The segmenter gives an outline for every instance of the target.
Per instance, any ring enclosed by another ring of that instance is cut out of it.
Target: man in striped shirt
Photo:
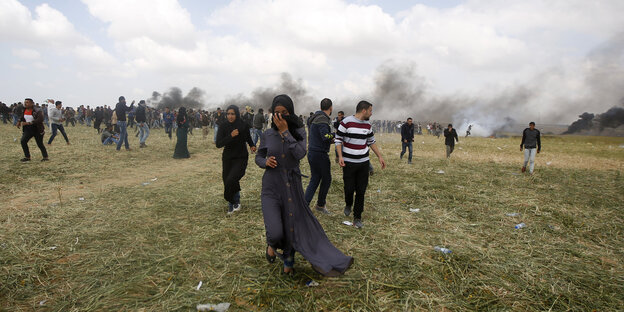
[[[350,116],[345,118],[341,121],[336,134],[335,141],[339,164],[343,169],[343,176],[345,196],[345,204],[344,215],[349,216],[353,206],[354,221],[354,225],[357,229],[363,227],[362,216],[365,194],[368,183],[369,171],[369,146],[378,157],[382,170],[386,165],[380,152],[375,142],[374,134],[372,130],[371,125],[368,121],[372,115],[372,104],[365,101],[360,101],[357,106],[355,115]],[[354,201],[354,192],[355,194],[355,204]]]

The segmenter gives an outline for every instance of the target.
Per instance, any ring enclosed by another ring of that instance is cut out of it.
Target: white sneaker
[[[233,211],[237,211],[241,209],[241,205],[240,203],[233,206]]]

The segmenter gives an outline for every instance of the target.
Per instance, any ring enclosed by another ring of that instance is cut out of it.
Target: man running
[[[63,126],[63,121],[66,119],[63,119],[62,106],[62,101],[55,101],[55,107],[49,107],[49,116],[51,123],[52,134],[49,139],[48,145],[51,145],[58,131],[60,131],[66,141],[67,145],[71,145],[70,144],[68,137]]]
[[[458,142],[458,136],[456,131],[453,127],[452,124],[448,124],[448,128],[444,130],[445,143],[446,147],[446,157],[450,159],[450,156],[454,150],[454,146],[456,141]]]
[[[28,144],[29,140],[34,137],[43,157],[42,161],[49,161],[47,151],[43,142],[45,127],[43,123],[44,118],[43,111],[39,108],[34,106],[33,100],[27,97],[24,102],[24,110],[23,110],[16,126],[19,128],[22,127],[23,133],[21,140],[21,143],[25,157],[20,161],[26,162],[31,160],[31,155],[29,151]]]
[[[331,99],[325,98],[320,102],[320,110],[307,120],[309,132],[308,148],[308,152],[307,156],[311,172],[311,176],[309,184],[305,192],[305,199],[309,206],[312,201],[316,190],[320,186],[316,208],[317,211],[329,215],[330,213],[326,208],[326,198],[332,181],[330,161],[328,155],[331,145],[334,140],[334,136],[331,131],[331,125],[330,116],[333,110]]]

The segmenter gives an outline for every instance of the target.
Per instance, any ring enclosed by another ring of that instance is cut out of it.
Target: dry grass
[[[544,152],[538,155],[535,176],[512,175],[518,172],[523,155],[518,151],[519,139],[464,138],[450,161],[445,160],[442,140],[427,136],[416,138],[414,164],[410,166],[398,160],[400,146],[397,135],[377,136],[390,167],[384,171],[377,170],[370,183],[364,215],[365,228],[359,231],[341,224],[342,182],[340,169],[332,167],[334,179],[328,200],[334,215],[318,217],[333,243],[357,261],[343,278],[322,279],[299,257],[295,279],[281,277],[279,265],[268,265],[264,259],[264,234],[259,195],[261,171],[251,160],[243,184],[243,211],[227,218],[220,177],[220,153],[209,140],[202,140],[199,131],[189,138],[190,160],[172,160],[173,145],[160,130],[153,130],[146,149],[116,152],[113,147],[102,147],[92,129],[81,127],[67,129],[74,145],[67,147],[59,137],[49,151],[52,162],[20,164],[19,130],[0,124],[1,185],[4,196],[0,211],[0,310],[19,311],[143,310],[148,311],[193,310],[197,303],[232,302],[231,311],[311,311],[526,310],[619,310],[624,305],[623,222],[624,182],[622,176],[624,157],[623,138],[544,137]],[[454,250],[450,256],[443,256],[432,249],[439,244]],[[303,284],[313,277],[321,286],[309,289]],[[515,223],[526,222],[527,228],[514,231]],[[34,160],[41,154],[31,142]],[[138,140],[131,136],[131,147],[138,147]],[[507,217],[507,212],[520,212],[519,217]],[[409,213],[409,207],[422,209],[419,213]],[[201,290],[194,290],[199,281],[204,281]]]

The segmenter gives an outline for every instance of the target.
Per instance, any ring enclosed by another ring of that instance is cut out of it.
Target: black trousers
[[[222,173],[222,177],[224,185],[224,198],[230,203],[234,203],[234,198],[236,194],[241,190],[239,181],[244,177],[247,165],[248,165],[248,158],[246,157],[244,158],[223,158],[222,161],[223,169]]]
[[[369,171],[370,161],[366,161],[361,163],[355,163],[345,162],[345,167],[343,167],[343,177],[345,197],[345,205],[353,207],[354,219],[360,219],[364,208],[364,202],[366,189],[368,185]],[[355,204],[354,201],[354,192],[355,194]]]
[[[38,131],[36,125],[27,125],[23,127],[23,135],[21,139],[21,144],[24,152],[25,158],[31,158],[31,156],[28,145],[29,140],[34,137],[36,141],[37,145],[41,151],[43,158],[48,158],[48,154],[43,142],[43,134]]]

